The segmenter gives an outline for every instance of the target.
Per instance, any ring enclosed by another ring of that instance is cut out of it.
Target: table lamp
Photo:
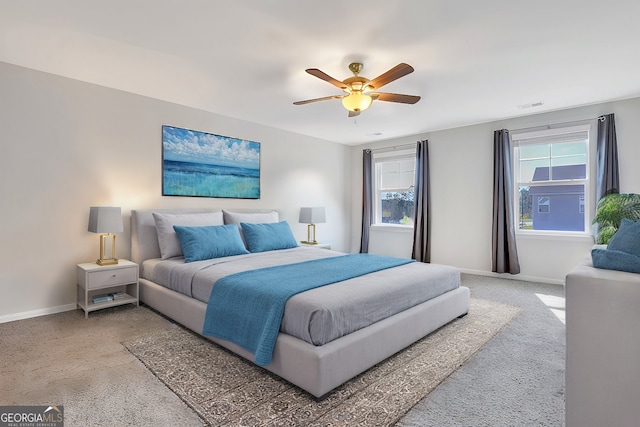
[[[308,236],[307,241],[302,241],[302,243],[309,244],[318,244],[315,234],[316,228],[316,223],[326,223],[325,208],[323,207],[302,207],[300,209],[299,222],[308,224]]]
[[[90,212],[88,228],[88,232],[100,233],[100,256],[96,263],[99,265],[106,265],[119,264],[115,256],[115,239],[116,237],[114,233],[123,232],[123,222],[120,207],[90,207]],[[105,246],[107,237],[112,237],[111,248],[111,258],[105,258]]]

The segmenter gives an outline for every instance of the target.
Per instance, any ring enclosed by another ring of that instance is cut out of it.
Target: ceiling
[[[571,107],[640,96],[640,24],[640,1],[542,0],[531,2],[508,0],[371,0],[367,1],[223,0],[0,0],[0,61],[35,69],[343,144],[352,145]],[[422,96],[415,106],[377,101],[357,118],[349,118],[339,99],[298,106],[292,102],[343,93],[338,88],[304,72],[305,68],[318,68],[340,81],[352,75],[346,66],[355,60],[365,64],[361,74],[372,79],[403,61],[414,66],[415,72],[385,86],[382,91]]]

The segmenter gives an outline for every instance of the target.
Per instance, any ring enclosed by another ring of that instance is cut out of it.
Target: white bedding
[[[460,278],[458,269],[448,266],[415,262],[296,294],[287,302],[280,331],[315,345],[322,345],[459,287]],[[165,260],[154,259],[145,261],[142,270],[143,277],[168,288],[207,303],[215,281],[222,277],[242,271],[327,257],[343,255],[341,253],[317,248],[300,247],[291,249],[257,253],[186,263],[180,258]]]

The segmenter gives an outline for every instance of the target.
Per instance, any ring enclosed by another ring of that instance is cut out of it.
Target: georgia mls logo
[[[0,406],[0,427],[64,427],[64,410],[63,406]]]

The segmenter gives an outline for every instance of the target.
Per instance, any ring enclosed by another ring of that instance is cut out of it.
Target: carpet
[[[410,409],[460,366],[521,312],[520,308],[484,300],[472,299],[469,314],[448,324],[337,388],[321,402],[297,387],[188,330],[176,327],[164,332],[123,343],[152,373],[188,405],[209,425],[260,426],[344,426],[349,425],[386,426],[394,424]]]

